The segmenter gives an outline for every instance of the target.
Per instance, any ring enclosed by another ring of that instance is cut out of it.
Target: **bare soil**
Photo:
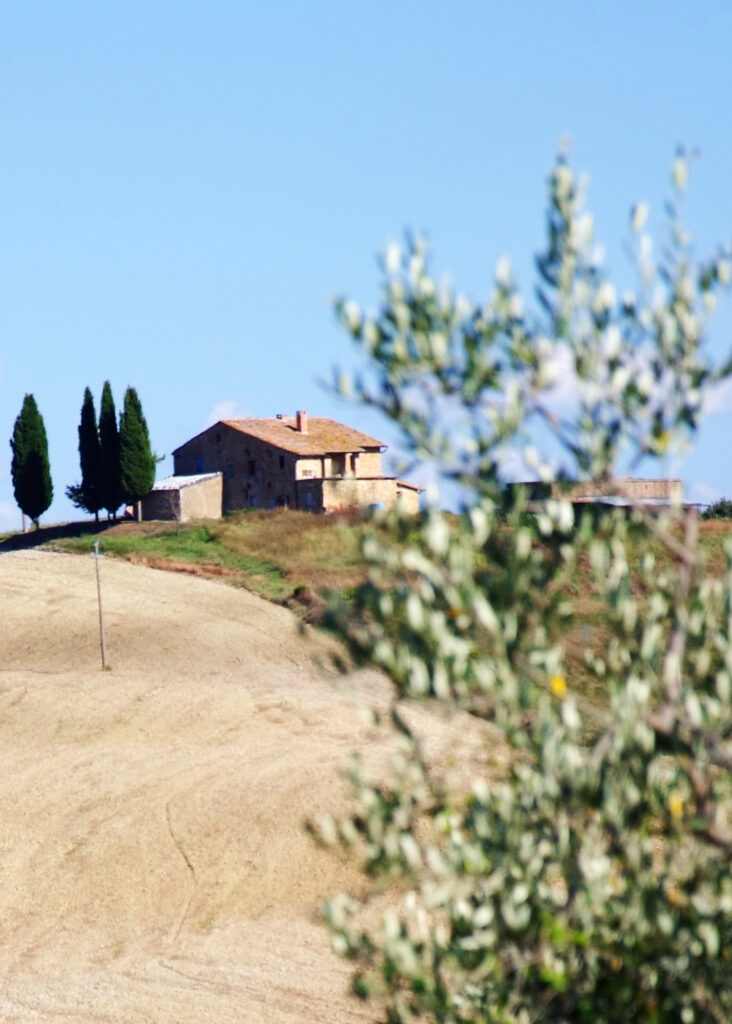
[[[333,954],[317,910],[324,894],[360,884],[354,868],[337,854],[317,848],[303,830],[304,818],[344,803],[342,776],[350,751],[370,738],[360,708],[385,700],[385,683],[374,673],[360,673],[346,682],[328,667],[329,641],[309,630],[303,636],[290,612],[216,582],[107,559],[101,565],[109,669],[101,671],[94,562],[92,558],[27,550],[0,554],[0,1020],[4,1022],[68,1021],[137,1024],[340,1022],[373,1020],[375,1014],[348,994],[349,966]]]

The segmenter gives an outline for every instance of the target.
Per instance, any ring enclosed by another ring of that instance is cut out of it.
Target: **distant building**
[[[532,481],[508,485],[508,494],[519,488],[525,489],[530,502],[538,502],[551,498],[563,498],[575,505],[592,504],[601,505],[661,507],[683,502],[683,487],[681,479],[650,479],[627,477],[620,477],[602,481],[547,483]]]
[[[418,511],[421,487],[383,474],[381,456],[386,447],[381,441],[328,418],[310,417],[302,410],[293,417],[282,415],[273,418],[221,420],[173,451],[175,477],[222,473],[222,508],[225,513],[248,507],[286,507],[326,512],[356,506],[380,505],[388,508],[400,501],[407,511]]]

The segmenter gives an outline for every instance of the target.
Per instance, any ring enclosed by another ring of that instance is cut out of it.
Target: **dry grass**
[[[278,603],[285,603],[308,621],[319,621],[328,591],[338,591],[346,595],[366,578],[367,568],[361,553],[361,542],[369,524],[357,513],[323,516],[292,510],[253,510],[224,519],[182,527],[164,523],[117,524],[99,534],[103,549],[130,561],[211,578],[220,579]],[[567,586],[567,595],[575,609],[574,624],[564,639],[567,668],[578,690],[590,701],[603,703],[607,686],[586,667],[585,652],[588,648],[599,654],[606,646],[609,635],[606,611],[594,585],[587,556],[582,556]],[[699,521],[700,552],[707,572],[717,575],[725,567],[724,542],[732,533],[732,521]],[[634,590],[642,605],[648,586],[640,570],[643,553],[652,548],[658,570],[672,568],[672,560],[658,542],[640,535],[630,543],[628,551]],[[54,542],[65,550],[88,552],[94,537],[86,536]]]
[[[347,591],[365,579],[366,568],[360,550],[365,524],[361,516],[352,514],[321,516],[290,510],[259,511],[238,514],[229,518],[183,525],[168,523],[116,523],[98,533],[53,539],[54,549],[75,553],[87,553],[96,539],[106,553],[140,564],[212,578],[221,578],[276,603],[285,603],[297,589],[321,596],[332,590]]]
[[[342,589],[354,586],[365,577],[365,565],[360,549],[365,527],[364,519],[356,514],[317,516],[307,512],[283,510],[275,511],[258,510],[226,519],[215,532],[220,540],[235,554],[251,556],[255,553],[278,566],[293,586],[306,585],[319,593],[327,589]]]

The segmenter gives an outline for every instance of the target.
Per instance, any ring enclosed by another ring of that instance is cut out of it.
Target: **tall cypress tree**
[[[155,480],[155,468],[156,460],[151,449],[147,425],[138,396],[134,388],[128,387],[124,397],[123,411],[120,420],[120,475],[122,495],[125,501],[130,504],[137,503],[151,490]]]
[[[100,474],[99,507],[107,510],[109,514],[116,517],[116,512],[122,500],[120,477],[120,447],[115,406],[109,381],[105,381],[102,393],[99,423],[99,436],[101,463]]]
[[[66,494],[76,506],[94,514],[98,522],[99,510],[103,506],[101,498],[101,454],[99,436],[92,394],[88,386],[85,390],[78,431],[81,475],[81,483],[67,487]]]
[[[47,437],[43,420],[32,394],[26,394],[20,413],[16,419],[10,444],[12,452],[11,470],[15,499],[23,514],[29,517],[37,528],[40,515],[48,509],[53,497],[53,490],[48,452]]]

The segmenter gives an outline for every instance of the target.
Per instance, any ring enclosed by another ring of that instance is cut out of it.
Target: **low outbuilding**
[[[167,520],[185,522],[196,519],[217,519],[222,517],[222,503],[223,481],[221,472],[206,473],[182,476],[170,476],[156,483],[151,491],[142,501],[142,520]]]

